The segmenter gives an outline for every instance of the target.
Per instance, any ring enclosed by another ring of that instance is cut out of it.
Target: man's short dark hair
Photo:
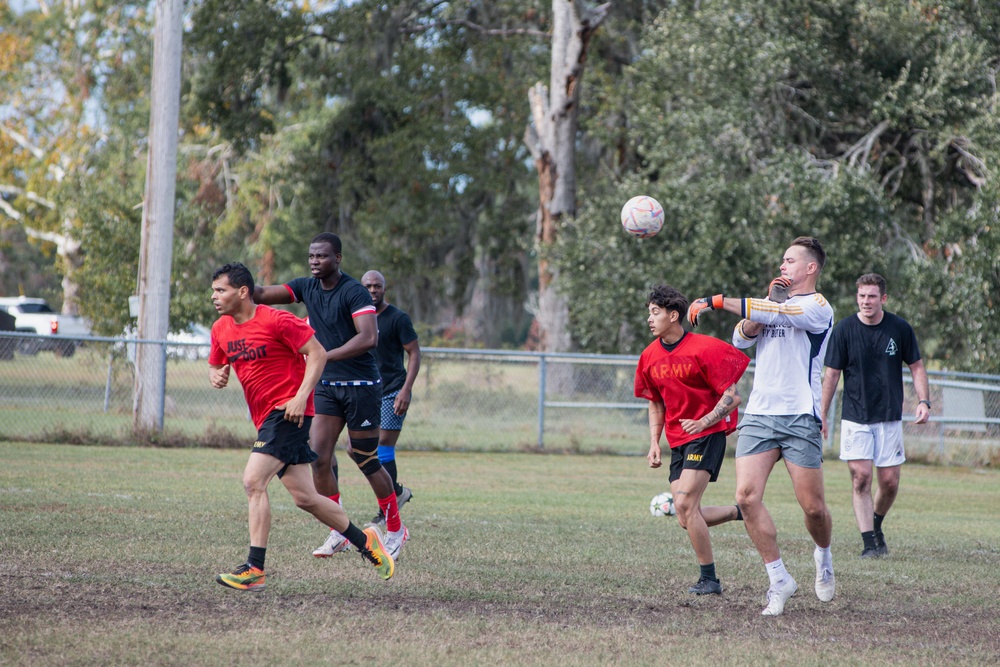
[[[886,281],[882,276],[876,273],[865,273],[856,280],[856,286],[860,287],[864,285],[873,285],[878,286],[880,296],[884,296],[886,293]]]
[[[819,240],[813,237],[801,236],[793,240],[791,246],[800,246],[806,249],[809,254],[817,264],[820,270],[824,267],[826,259],[826,254]]]
[[[335,254],[342,254],[342,243],[340,238],[336,234],[329,232],[323,232],[314,237],[310,243],[312,244],[319,243],[329,243],[333,249]]]
[[[647,307],[652,304],[666,310],[671,310],[679,313],[682,318],[688,312],[689,303],[685,296],[678,290],[668,285],[660,285],[653,288],[650,293],[646,303]]]
[[[227,275],[230,285],[237,289],[243,287],[247,287],[252,296],[255,288],[253,275],[247,267],[241,263],[227,263],[214,271],[212,277],[213,282],[223,275]]]

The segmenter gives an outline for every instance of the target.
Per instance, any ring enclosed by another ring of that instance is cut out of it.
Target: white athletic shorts
[[[841,420],[841,436],[840,459],[845,461],[854,460],[871,460],[876,467],[889,467],[901,465],[905,460],[902,433],[902,421],[861,424],[846,420]]]

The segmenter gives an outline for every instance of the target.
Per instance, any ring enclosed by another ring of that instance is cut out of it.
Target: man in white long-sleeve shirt
[[[832,520],[824,498],[820,409],[822,366],[828,336],[834,322],[833,309],[815,287],[827,255],[817,239],[799,236],[783,254],[781,274],[770,287],[787,290],[787,300],[779,303],[776,296],[763,299],[716,296],[696,300],[689,309],[688,320],[696,326],[699,315],[709,310],[725,310],[743,317],[734,330],[733,345],[745,349],[757,344],[753,386],[739,430],[736,456],[737,500],[744,517],[746,529],[764,561],[770,582],[764,616],[780,616],[788,599],[797,591],[797,585],[781,560],[775,524],[763,502],[764,489],[775,464],[783,458],[805,518],[805,526],[815,542],[816,594],[823,603],[834,599],[835,585],[831,554]]]

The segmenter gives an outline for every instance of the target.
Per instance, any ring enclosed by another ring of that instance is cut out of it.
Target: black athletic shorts
[[[312,417],[304,417],[303,425],[299,427],[296,423],[284,420],[285,410],[274,410],[267,417],[258,432],[257,439],[254,443],[252,452],[268,454],[286,464],[276,475],[281,478],[289,465],[309,464],[318,459],[318,455],[309,446],[309,435]]]
[[[672,482],[680,478],[682,469],[705,470],[711,473],[710,482],[715,482],[718,478],[724,460],[726,448],[726,433],[719,431],[691,441],[671,450],[669,482]]]
[[[349,430],[358,430],[380,429],[381,420],[382,388],[381,383],[369,385],[349,385],[329,384],[324,381],[317,385],[314,394],[316,414],[340,417],[344,419]]]

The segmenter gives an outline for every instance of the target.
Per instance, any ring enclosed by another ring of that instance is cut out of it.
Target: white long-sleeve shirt
[[[744,414],[773,415],[789,415],[810,414],[820,419],[822,366],[829,334],[834,322],[834,311],[823,295],[818,292],[790,297],[786,302],[779,304],[766,299],[743,299],[743,318],[765,325],[757,337],[744,336],[741,322],[734,330],[733,343],[737,348],[746,349],[757,343],[756,361],[752,391]]]

